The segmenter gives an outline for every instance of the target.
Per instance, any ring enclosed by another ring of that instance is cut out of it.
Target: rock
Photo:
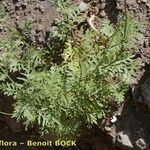
[[[40,12],[43,13],[44,13],[45,10],[43,5],[42,4],[39,8]]]
[[[139,138],[135,143],[136,148],[140,150],[144,150],[148,148],[146,147],[148,147],[146,142],[145,139],[141,138]]]
[[[106,7],[106,3],[102,3],[101,5],[101,9],[104,9]]]
[[[146,3],[147,3],[147,0],[141,0],[141,2]]]
[[[135,4],[136,4],[136,0],[127,0],[127,2],[126,2],[128,6]]]
[[[123,0],[119,0],[118,2],[117,0],[117,9],[120,10],[124,9],[124,1]]]
[[[4,28],[4,26],[0,24],[0,33]]]
[[[43,24],[39,24],[36,30],[36,32],[38,32],[43,31],[44,27],[44,25]]]
[[[86,11],[89,7],[90,6],[86,3],[82,1],[81,1],[79,5],[79,9],[82,11]]]
[[[28,3],[28,0],[24,0],[24,3]]]
[[[19,16],[15,16],[16,20],[17,20],[21,18]]]
[[[116,132],[112,131],[114,132],[110,131],[112,132],[108,132],[108,141],[113,142],[111,143],[115,144],[116,138]]]
[[[146,5],[148,8],[149,10],[150,8],[150,3],[146,3]]]
[[[103,9],[100,13],[101,18],[102,17],[105,17],[106,15],[105,11]]]
[[[26,7],[28,4],[29,3],[26,2],[22,3],[22,6]]]
[[[105,126],[104,128],[106,132],[111,132],[112,129],[109,127]]]
[[[37,39],[39,43],[44,43],[44,38],[40,37],[37,38]]]
[[[149,39],[147,37],[144,41],[144,47],[147,48],[149,47],[150,43]]]
[[[18,3],[16,5],[17,8],[21,7],[21,5],[22,4]]]
[[[148,106],[149,110],[150,110],[150,75],[141,86],[142,95],[144,99],[145,104]]]
[[[43,5],[37,4],[36,3],[35,9],[39,10],[41,13],[44,13],[45,10]]]
[[[127,134],[128,133],[124,133],[124,131],[120,131],[122,132],[118,132],[116,136],[116,143],[115,143],[117,147],[124,149],[132,149],[133,147],[132,142],[131,142],[129,137],[129,133]]]

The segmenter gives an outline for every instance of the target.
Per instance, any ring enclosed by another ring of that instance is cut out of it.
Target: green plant
[[[134,19],[130,17],[125,18],[125,20],[121,21],[114,27],[108,20],[104,23],[103,27],[100,31],[96,32],[89,28],[83,30],[79,30],[78,26],[85,20],[83,12],[80,11],[76,5],[68,3],[70,1],[58,0],[54,2],[56,3],[63,14],[63,19],[56,22],[53,28],[53,38],[48,47],[50,48],[37,49],[36,45],[26,43],[20,35],[16,35],[9,39],[0,41],[0,48],[5,50],[0,60],[1,89],[5,95],[12,96],[14,99],[14,107],[13,116],[19,120],[23,120],[25,125],[27,126],[39,123],[38,124],[43,133],[52,132],[58,136],[63,138],[74,137],[79,131],[81,125],[85,124],[90,127],[93,124],[97,124],[97,120],[107,116],[107,114],[111,109],[108,104],[111,100],[119,104],[124,101],[124,95],[132,81],[137,65],[130,50],[134,45],[136,37],[141,35],[139,32],[140,28]],[[56,54],[61,55],[62,61],[58,64],[49,58],[57,57]],[[62,49],[59,54],[55,53],[58,49]],[[18,53],[21,49],[22,51]]]
[[[8,16],[7,12],[6,11],[2,2],[0,0],[0,22],[2,22],[6,21],[6,20]]]

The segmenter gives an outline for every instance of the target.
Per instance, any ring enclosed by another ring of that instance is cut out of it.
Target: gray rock
[[[150,8],[150,3],[146,3],[146,5],[148,8],[149,10]]]
[[[147,3],[147,0],[140,0],[144,3]]]
[[[45,10],[43,5],[37,4],[36,3],[35,9],[39,10],[41,13],[44,13]]]
[[[104,128],[106,132],[111,132],[112,129],[109,127],[105,126],[105,128]]]
[[[139,138],[135,143],[136,148],[139,150],[144,150],[148,148],[146,147],[148,147],[146,142],[145,139],[141,138]]]
[[[116,138],[116,132],[111,129],[111,130],[112,131],[107,133],[108,137],[108,141],[110,141],[114,144],[115,144]]]
[[[39,6],[39,8],[40,12],[41,10],[41,13],[44,13],[45,10],[43,5]]]
[[[148,38],[147,37],[144,41],[144,47],[147,48],[149,47],[150,42]]]
[[[115,143],[117,147],[124,149],[132,149],[133,147],[132,142],[130,140],[129,135],[130,137],[129,133],[124,133],[124,131],[120,131],[122,132],[118,132],[116,138],[116,143]]]
[[[4,28],[4,27],[1,23],[0,26],[0,33]]]
[[[86,3],[82,1],[81,1],[79,5],[79,9],[82,11],[86,11],[89,7],[90,6]]]
[[[106,13],[103,9],[100,13],[101,18],[102,17],[105,17],[106,15]]]
[[[130,5],[137,3],[136,2],[136,0],[127,0],[127,4]]]

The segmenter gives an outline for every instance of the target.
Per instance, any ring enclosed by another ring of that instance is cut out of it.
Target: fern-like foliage
[[[2,23],[6,21],[8,17],[8,14],[5,9],[4,5],[2,1],[0,1],[0,23]]]
[[[1,89],[5,94],[14,98],[15,99],[13,116],[19,120],[23,120],[26,126],[32,125],[37,123],[43,133],[52,132],[56,134],[57,136],[65,138],[71,137],[72,138],[78,133],[82,124],[86,124],[90,126],[93,124],[97,124],[98,119],[106,117],[107,113],[111,110],[108,104],[112,100],[118,104],[122,103],[124,99],[124,95],[127,90],[129,84],[131,84],[137,67],[137,65],[132,54],[131,48],[134,46],[136,36],[141,34],[139,33],[140,29],[139,25],[134,23],[134,19],[130,17],[126,18],[127,20],[118,22],[117,26],[113,26],[110,22],[106,21],[100,31],[96,32],[89,28],[82,31],[78,37],[75,32],[78,30],[78,25],[85,20],[84,15],[75,4],[71,4],[69,1],[57,0],[55,2],[63,14],[62,20],[56,22],[55,26],[53,28],[53,37],[54,41],[49,45],[50,49],[42,49],[38,50],[36,46],[26,43],[21,36],[17,35],[17,34],[9,39],[3,40],[0,41],[0,49],[3,49],[3,53],[0,57],[0,71]],[[59,44],[63,44],[63,49],[61,56],[63,60],[59,65],[52,62],[47,58],[54,57],[51,51],[56,51]],[[15,74],[14,78],[11,76]]]

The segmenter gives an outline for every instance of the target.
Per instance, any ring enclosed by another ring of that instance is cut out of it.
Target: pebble
[[[149,10],[150,8],[150,3],[146,3],[146,5],[148,8]]]
[[[37,9],[42,13],[44,13],[44,6],[42,5],[37,4],[35,8],[36,9]]]
[[[20,3],[17,3],[16,6],[17,7],[19,8],[21,5]]]
[[[104,9],[106,7],[106,3],[103,2],[101,5],[101,9]]]
[[[128,134],[127,134],[123,131],[119,132],[118,131],[116,138],[116,146],[123,149],[129,149],[133,148],[132,141],[131,143],[130,138]]]
[[[111,132],[112,129],[109,127],[105,126],[104,130],[105,128],[105,131],[110,132]]]
[[[104,18],[106,15],[105,11],[103,9],[100,13],[100,16]]]
[[[148,38],[147,37],[144,41],[144,47],[147,48],[149,47],[150,43]]]
[[[4,26],[0,24],[0,33],[4,28]]]
[[[21,18],[18,16],[15,17],[17,21],[19,19]]]
[[[42,4],[39,8],[39,10],[42,12],[40,13],[44,13],[44,6]]]
[[[82,11],[86,11],[89,7],[90,6],[86,3],[82,1],[81,1],[79,5],[79,9]]]
[[[135,144],[136,148],[140,150],[144,150],[147,149],[147,144],[145,140],[146,139],[140,138],[135,142]]]
[[[129,5],[133,5],[136,4],[136,0],[127,0],[127,4]]]
[[[43,43],[44,41],[45,40],[41,37],[38,37],[38,41],[39,43]]]
[[[140,0],[144,3],[147,3],[147,0]]]
[[[39,32],[43,30],[44,28],[45,27],[41,24],[39,24],[36,30],[36,32]]]
[[[26,7],[28,4],[29,3],[24,2],[23,4],[22,2],[22,6]]]

